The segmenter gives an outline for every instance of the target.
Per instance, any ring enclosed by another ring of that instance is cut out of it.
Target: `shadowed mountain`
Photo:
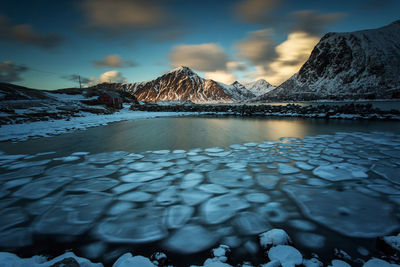
[[[381,99],[400,98],[400,20],[379,29],[366,30],[349,33],[327,33],[315,47],[307,61],[298,72],[274,90],[258,97],[258,100],[302,100],[325,99]]]

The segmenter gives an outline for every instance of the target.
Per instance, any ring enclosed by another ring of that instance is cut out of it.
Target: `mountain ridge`
[[[206,79],[201,77],[188,67],[182,66],[171,70],[160,76],[152,80],[144,82],[128,83],[104,83],[93,86],[90,88],[101,88],[125,91],[133,95],[140,101],[148,102],[169,101],[184,101],[188,100],[195,103],[206,103],[235,102],[244,101],[257,96],[254,94],[237,81],[229,85],[224,84],[210,79]]]
[[[309,58],[304,64],[299,71],[275,89],[258,97],[257,100],[304,100],[327,99],[383,99],[400,98],[400,20],[380,28],[364,30],[346,33],[327,33],[314,48]]]

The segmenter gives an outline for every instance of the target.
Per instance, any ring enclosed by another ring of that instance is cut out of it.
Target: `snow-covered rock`
[[[294,267],[297,265],[302,264],[303,260],[302,254],[296,249],[294,247],[286,245],[277,245],[279,246],[272,247],[268,252],[268,256],[271,261],[272,261],[276,260],[280,262],[283,267]]]
[[[260,245],[265,248],[267,247],[281,245],[287,245],[291,243],[292,242],[290,238],[286,232],[284,230],[280,229],[273,229],[271,230],[266,232],[259,235],[260,241]]]
[[[14,254],[6,252],[0,252],[0,267],[24,267],[28,266],[33,267],[49,267],[65,259],[72,258],[82,267],[101,267],[104,265],[101,263],[92,263],[90,260],[76,256],[73,252],[67,252],[59,256],[52,259],[52,260],[48,261],[46,257],[42,256],[34,256],[30,258],[21,258]],[[123,266],[118,266],[121,267]]]
[[[331,263],[332,264],[327,267],[350,267],[352,266],[347,263],[347,262],[340,260],[332,260]]]
[[[399,251],[400,251],[400,234],[396,235],[398,236],[386,236],[382,238],[383,241],[393,249]]]
[[[330,98],[337,99],[348,99],[371,98],[387,99],[399,97],[400,93],[400,51],[398,45],[400,41],[400,21],[396,21],[382,28],[345,33],[327,33],[315,47],[306,63],[302,66],[300,70],[285,82],[270,92],[258,97],[262,100],[274,99],[301,100],[324,99]]]
[[[254,82],[243,83],[244,87],[248,90],[252,92],[254,95],[259,96],[269,92],[277,87],[275,86],[274,86],[269,83],[263,79],[258,79],[260,80],[252,81]]]
[[[113,267],[130,267],[134,266],[147,267],[153,267],[157,266],[153,264],[148,258],[141,256],[134,256],[130,253],[127,253],[118,258],[118,259],[113,265]]]
[[[148,102],[171,101],[187,101],[196,103],[219,102],[233,102],[238,100],[242,100],[254,97],[254,94],[249,91],[241,84],[226,85],[213,80],[201,78],[194,71],[187,67],[182,66],[174,69],[153,80],[144,82],[128,83],[105,83],[94,86],[94,88],[104,88],[124,91],[135,96],[140,101]]]

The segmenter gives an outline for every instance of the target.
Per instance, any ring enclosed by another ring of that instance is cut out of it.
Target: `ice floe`
[[[337,164],[319,166],[313,170],[313,174],[324,179],[331,181],[337,181],[357,179],[366,178],[368,177],[367,170],[365,167],[359,166],[353,164],[345,163],[335,163]]]
[[[217,241],[217,237],[203,227],[198,225],[187,225],[174,232],[164,243],[164,245],[167,249],[186,254],[199,252],[211,247]]]
[[[324,225],[329,228],[347,236],[370,238],[384,235],[398,228],[398,223],[392,212],[393,206],[378,199],[366,196],[357,192],[349,191],[338,191],[330,189],[320,189],[297,185],[287,185],[282,188],[299,206],[304,214],[308,218]]]
[[[245,209],[249,207],[248,202],[234,195],[228,194],[212,198],[207,201],[202,205],[201,210],[203,217],[204,221],[209,224],[216,224],[221,223],[231,218],[235,215],[237,211]]]

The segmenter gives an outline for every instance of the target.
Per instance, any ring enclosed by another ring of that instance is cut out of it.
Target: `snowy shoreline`
[[[314,107],[304,107],[289,104],[286,106],[269,106],[261,108],[257,106],[213,105],[141,105],[133,107],[134,111],[129,105],[125,105],[124,108],[112,114],[96,114],[88,112],[79,112],[79,116],[41,121],[33,121],[21,123],[6,124],[0,126],[0,142],[5,141],[9,141],[18,142],[27,140],[31,138],[48,137],[75,131],[108,124],[114,122],[138,119],[146,119],[160,117],[194,116],[233,117],[293,118],[316,119],[361,120],[389,120],[400,121],[400,115],[383,112],[382,114],[374,113],[357,114],[344,112],[338,107],[325,106],[316,108]]]
[[[28,122],[20,124],[14,124],[2,125],[0,128],[0,141],[24,141],[31,138],[46,137],[62,134],[79,130],[84,130],[91,127],[106,125],[113,122],[123,121],[135,119],[144,119],[160,117],[186,116],[191,115],[195,115],[198,113],[188,112],[183,113],[171,112],[161,112],[131,111],[127,106],[119,111],[112,114],[104,114],[100,115],[91,113],[81,113],[82,117],[73,117],[66,119],[58,119],[46,121],[40,121]]]

